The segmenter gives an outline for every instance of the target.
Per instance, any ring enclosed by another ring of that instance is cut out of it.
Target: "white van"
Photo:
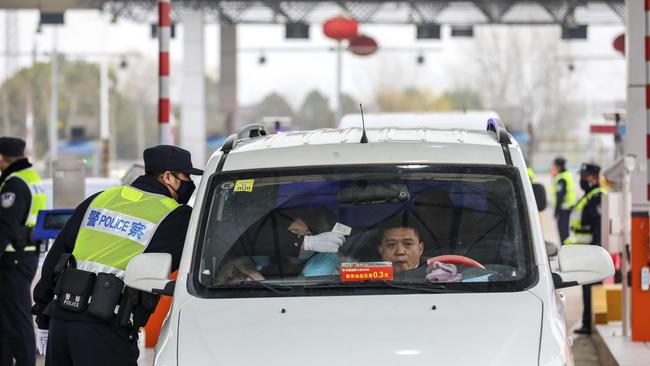
[[[499,117],[495,111],[485,110],[469,110],[467,111],[425,112],[397,112],[365,113],[365,127],[374,129],[379,128],[398,127],[396,128],[421,128],[452,129],[456,128],[483,129],[486,121],[490,119],[498,119]],[[362,127],[362,121],[361,114],[347,114],[342,117],[338,124],[338,128]]]
[[[127,267],[125,283],[136,289],[174,295],[172,307],[162,329],[156,350],[155,365],[279,365],[284,366],[325,365],[573,365],[565,322],[563,301],[555,289],[600,281],[615,273],[609,254],[598,246],[563,246],[559,254],[560,272],[551,273],[533,194],[520,148],[497,119],[478,129],[476,123],[449,128],[387,129],[327,129],[265,136],[258,128],[247,138],[232,137],[209,161],[197,197],[176,282],[168,281],[171,259],[168,254],[150,253],[134,257]]]

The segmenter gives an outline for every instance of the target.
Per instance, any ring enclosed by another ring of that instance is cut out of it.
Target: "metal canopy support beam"
[[[505,15],[512,7],[515,4],[516,0],[500,1],[494,1],[474,0],[473,3],[486,17],[489,23],[500,23]]]
[[[622,21],[626,20],[625,19],[625,5],[617,1],[610,0],[606,0],[607,5],[608,5],[613,12],[617,14]]]
[[[270,9],[274,12],[274,15],[279,15],[285,18],[287,22],[292,22],[293,20],[290,15],[286,13],[279,2],[264,2],[264,5]]]
[[[415,21],[455,24],[565,24],[570,23],[576,8],[581,8],[581,17],[578,21],[584,24],[614,24],[623,22],[624,0],[406,0],[390,1],[372,0],[356,1],[336,0],[332,1],[314,0],[289,1],[281,0],[237,1],[202,0],[175,0],[174,12],[181,14],[186,9],[203,9],[219,22],[230,24],[246,23],[251,24],[268,24],[291,21],[301,21],[307,23],[316,23],[324,21],[336,11],[343,10],[353,17],[365,23],[398,24],[411,24]],[[117,16],[130,18],[144,22],[150,22],[154,0],[77,0],[88,2],[89,6],[100,7]],[[525,7],[530,11],[525,18],[506,18],[505,16],[514,6]],[[412,11],[401,12],[403,16],[397,18],[391,8],[412,9]],[[273,11],[252,11],[266,8]],[[444,9],[443,19],[438,19]],[[483,15],[477,17],[477,10]],[[173,13],[172,18],[178,18]]]
[[[369,2],[351,2],[345,5],[348,10],[349,16],[359,21],[364,22],[369,22],[378,11],[383,7],[383,3]]]
[[[410,1],[409,4],[416,12],[421,18],[421,22],[430,23],[435,23],[440,13],[446,9],[451,1],[420,2],[422,1]]]
[[[578,5],[578,1],[574,0],[569,0],[565,1],[556,1],[552,2],[542,1],[537,1],[537,4],[544,8],[547,12],[553,19],[555,23],[562,24],[566,24],[570,17],[574,14],[575,10]]]

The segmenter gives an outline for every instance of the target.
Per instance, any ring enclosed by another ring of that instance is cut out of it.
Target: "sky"
[[[440,93],[460,86],[470,87],[477,82],[476,75],[469,70],[470,58],[476,55],[476,45],[474,40],[451,38],[447,27],[443,27],[442,40],[418,41],[415,36],[415,27],[411,25],[360,25],[360,31],[375,38],[381,48],[376,54],[363,58],[345,52],[343,59],[343,91],[351,94],[363,103],[370,103],[379,84],[400,87],[412,86]],[[327,95],[332,103],[335,92],[335,53],[329,50],[336,43],[325,37],[319,24],[311,24],[310,40],[285,40],[283,25],[242,25],[238,26],[239,68],[238,72],[239,84],[238,96],[240,105],[254,104],[273,91],[285,96],[294,107],[298,107],[307,92],[315,88]],[[114,63],[118,62],[120,54],[135,52],[155,66],[158,48],[157,39],[150,38],[149,24],[139,24],[121,18],[113,25],[109,16],[94,10],[81,11],[68,11],[65,16],[66,24],[59,29],[59,51],[94,61],[101,57],[110,56]],[[622,25],[589,26],[588,41],[576,41],[562,44],[562,51],[567,60],[572,60],[578,79],[575,86],[575,99],[591,106],[625,100],[625,61],[612,47],[612,40],[625,29]],[[16,61],[16,66],[29,66],[34,46],[40,52],[49,52],[52,47],[53,32],[51,27],[44,27],[42,32],[37,34],[38,13],[34,11],[20,11],[18,44],[22,56]],[[205,28],[205,62],[207,74],[217,76],[219,59],[219,30],[216,24],[207,24]],[[172,83],[172,99],[182,92],[181,76],[183,52],[183,25],[177,27],[176,39],[171,41]],[[6,51],[4,15],[0,15],[0,50]],[[5,78],[5,57],[0,57],[0,80]],[[415,60],[421,53],[426,61],[420,66]],[[267,58],[264,64],[257,62],[262,54]]]

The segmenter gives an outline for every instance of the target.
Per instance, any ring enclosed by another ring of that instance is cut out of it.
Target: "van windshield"
[[[195,282],[205,293],[217,293],[221,296],[274,296],[277,292],[293,296],[354,294],[359,292],[386,293],[436,290],[445,291],[518,291],[527,288],[535,279],[531,240],[518,171],[514,167],[404,165],[309,168],[281,171],[220,173],[211,177],[204,205],[194,268]]]

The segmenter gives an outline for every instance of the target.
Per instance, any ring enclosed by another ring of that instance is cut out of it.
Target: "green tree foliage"
[[[51,68],[49,63],[37,63],[29,68],[23,68],[3,83],[0,89],[2,110],[7,112],[2,117],[6,134],[25,138],[25,119],[28,103],[31,99],[34,121],[34,152],[37,157],[44,156],[49,150],[48,141],[48,125],[50,109],[50,77]],[[60,56],[58,63],[59,76],[58,95],[58,118],[57,129],[59,138],[65,137],[65,132],[72,122],[84,122],[95,119],[98,124],[99,102],[99,71],[96,65],[91,64],[80,61],[70,61]]]
[[[261,122],[263,117],[270,116],[286,116],[293,117],[294,113],[286,98],[279,94],[274,92],[267,96],[255,106],[255,119],[257,122]]]
[[[433,92],[426,90],[421,90],[413,88],[408,88],[400,91],[392,88],[381,88],[376,92],[375,101],[379,108],[383,112],[415,112],[438,111],[447,111],[452,110],[454,106],[452,100],[444,96],[436,96]]]
[[[342,96],[342,113],[343,115],[355,113],[360,113],[359,101],[357,100],[352,96],[344,93]]]
[[[28,102],[31,99],[34,123],[34,154],[37,159],[47,157],[49,150],[48,130],[50,107],[50,77],[51,67],[49,63],[36,63],[31,67],[22,69],[3,83],[0,89],[0,126],[4,128],[3,134],[25,138],[25,119]],[[71,125],[85,127],[87,139],[98,139],[100,118],[100,72],[99,65],[82,61],[72,61],[60,56],[58,63],[59,80],[58,89],[58,122],[57,127],[59,139],[66,140],[71,139],[70,130]],[[149,146],[157,142],[157,132],[155,123],[145,123],[139,131],[136,122],[156,121],[156,107],[140,97],[123,95],[116,88],[116,74],[109,71],[109,113],[113,158],[122,159],[137,159],[141,154],[137,149],[138,131],[145,140],[141,145]]]
[[[443,97],[451,101],[452,105],[452,109],[457,110],[479,110],[483,109],[483,106],[480,95],[477,91],[469,89],[458,89],[450,91],[444,93]]]
[[[296,128],[308,130],[322,128],[333,127],[333,114],[329,108],[328,98],[316,90],[312,90],[305,98],[296,117],[294,125]]]

